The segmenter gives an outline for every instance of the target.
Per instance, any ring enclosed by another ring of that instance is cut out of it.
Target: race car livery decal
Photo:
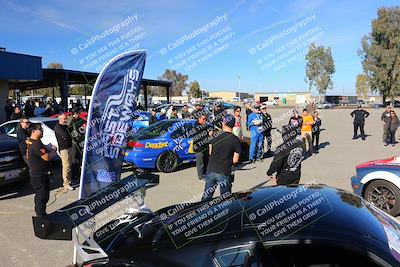
[[[161,142],[155,143],[147,142],[146,141],[145,148],[156,149],[161,149],[163,148],[168,147],[168,142]]]

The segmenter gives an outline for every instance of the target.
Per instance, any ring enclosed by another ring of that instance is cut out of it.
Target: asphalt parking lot
[[[321,148],[319,153],[308,158],[303,162],[301,183],[311,182],[323,184],[351,191],[350,177],[355,174],[355,166],[363,162],[374,159],[385,158],[398,154],[400,143],[393,147],[384,147],[382,143],[382,125],[380,119],[383,109],[366,109],[372,114],[367,118],[365,129],[367,136],[365,141],[360,139],[352,140],[353,129],[352,120],[350,115],[351,109],[320,110],[323,131],[320,137]],[[0,258],[1,266],[64,266],[71,263],[73,250],[72,242],[60,241],[44,241],[35,237],[32,230],[33,198],[32,190],[29,183],[25,185],[17,184],[0,189],[0,236],[2,243]],[[197,179],[195,165],[182,165],[177,172],[166,174],[160,174],[160,182],[159,186],[149,189],[146,198],[147,204],[153,211],[171,204],[187,201],[202,193],[205,184]],[[243,165],[236,171],[233,192],[248,189],[265,181],[267,177],[265,173],[272,159],[268,158],[261,162],[254,164]],[[58,209],[76,200],[79,192],[76,190],[65,194],[58,194],[55,202],[48,207],[48,212]],[[290,119],[284,114],[291,110],[285,109],[271,109],[270,113],[273,118],[283,117],[274,126],[279,128]],[[57,188],[61,183],[59,167],[54,169],[58,176],[54,176],[50,202],[55,199]]]

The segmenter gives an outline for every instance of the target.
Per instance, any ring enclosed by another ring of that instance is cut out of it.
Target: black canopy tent
[[[80,84],[89,84],[94,85],[95,82],[98,75],[98,73],[86,72],[71,70],[61,69],[55,69],[43,68],[43,79],[36,81],[9,81],[8,87],[13,90],[18,89],[22,92],[23,91],[32,90],[51,87],[59,86],[61,95],[62,105],[66,107],[68,104],[67,102],[69,94],[69,85]],[[142,79],[143,92],[146,111],[148,107],[148,97],[147,86],[154,86],[163,87],[166,89],[166,93],[167,101],[170,102],[170,88],[172,83],[168,81],[155,80],[147,79]],[[54,90],[53,93],[54,96]]]

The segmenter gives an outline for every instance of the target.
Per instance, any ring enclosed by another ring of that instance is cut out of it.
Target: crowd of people
[[[41,101],[28,100],[24,102],[20,100],[21,101],[15,101],[11,99],[8,99],[4,108],[6,116],[6,121],[13,120],[17,120],[24,116],[29,118],[36,117],[48,117],[57,114],[59,114],[65,111],[69,110],[69,111],[77,109],[81,111],[86,110],[82,104],[79,99],[75,102],[71,101],[67,109],[66,109],[54,99],[45,102]]]
[[[73,179],[78,181],[80,177],[80,172],[82,157],[82,148],[84,137],[84,131],[85,123],[80,117],[80,111],[75,108],[70,116],[63,114],[59,115],[58,122],[54,128],[55,134],[57,141],[57,145],[53,144],[44,145],[41,141],[43,134],[43,129],[41,123],[31,123],[27,116],[22,116],[17,130],[17,139],[22,156],[29,169],[29,173],[31,184],[35,192],[35,211],[38,216],[46,216],[46,205],[49,199],[51,172],[51,161],[59,154],[61,160],[62,170],[63,186],[62,190],[64,193],[75,189],[71,185]]]

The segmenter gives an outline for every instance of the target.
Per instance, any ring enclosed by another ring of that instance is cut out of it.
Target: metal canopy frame
[[[80,84],[90,84],[94,85],[99,73],[77,71],[73,70],[61,69],[55,69],[43,68],[43,79],[38,81],[9,81],[9,89],[19,89],[22,93],[22,91],[33,90],[44,88],[59,86],[61,95],[62,103],[65,106],[67,106],[67,101],[69,94],[69,85]],[[148,86],[155,86],[164,87],[166,90],[167,101],[170,102],[170,88],[173,82],[158,80],[146,79],[142,79],[141,87],[143,86],[144,97],[145,103],[145,107],[146,111],[148,107],[147,99],[148,101]]]

